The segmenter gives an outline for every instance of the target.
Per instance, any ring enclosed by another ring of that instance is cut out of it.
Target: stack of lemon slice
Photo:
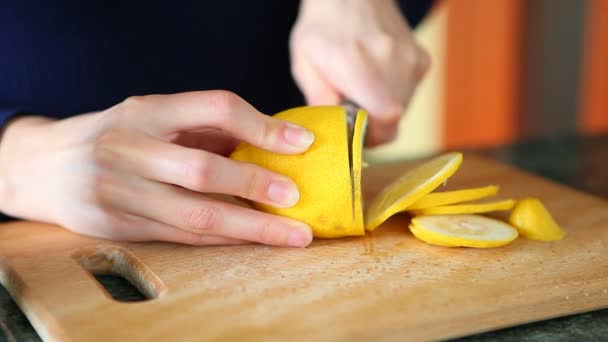
[[[255,202],[256,207],[264,211],[293,218],[307,223],[312,227],[314,236],[328,238],[363,235],[366,231],[372,231],[393,215],[404,211],[412,214],[410,229],[417,238],[435,245],[454,247],[458,246],[483,248],[503,246],[521,235],[530,239],[550,241],[563,238],[564,233],[539,200],[530,198],[519,201],[509,199],[490,202],[471,202],[496,195],[500,189],[496,185],[445,192],[433,192],[459,169],[463,159],[461,152],[444,154],[406,172],[385,188],[371,201],[364,212],[361,189],[362,146],[367,117],[367,113],[361,110],[357,114],[354,125],[348,125],[348,119],[344,108],[339,106],[298,107],[275,115],[275,117],[303,126],[314,132],[315,140],[309,151],[298,155],[282,155],[263,150],[246,143],[239,145],[231,155],[232,159],[256,164],[292,178],[298,185],[300,192],[300,201],[291,208],[279,208]],[[510,224],[495,219],[477,215],[498,210],[512,210]]]

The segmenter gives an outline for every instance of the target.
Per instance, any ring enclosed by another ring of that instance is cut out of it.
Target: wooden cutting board
[[[350,339],[423,340],[450,338],[608,306],[608,202],[476,156],[468,155],[461,169],[450,181],[446,189],[501,184],[501,197],[535,196],[542,199],[568,234],[564,241],[547,243],[519,239],[506,247],[487,250],[434,247],[416,240],[407,230],[407,216],[394,217],[367,237],[316,241],[307,249],[274,248],[257,245],[231,247],[192,247],[161,243],[117,243],[81,237],[53,226],[31,223],[0,224],[0,278],[44,339],[65,341],[108,340],[201,340],[206,339],[323,340]],[[154,300],[136,303],[115,302],[84,267],[93,272],[113,270],[129,278]],[[402,163],[366,169],[364,176],[366,196],[370,197],[387,183],[413,164]]]

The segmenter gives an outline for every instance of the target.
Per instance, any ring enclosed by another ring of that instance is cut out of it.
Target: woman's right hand
[[[205,91],[167,95],[155,95],[130,98],[107,110],[57,121],[36,117],[24,117],[16,120],[7,127],[0,143],[0,211],[16,217],[58,224],[78,233],[115,240],[141,241],[158,240],[197,245],[233,244],[252,242],[282,246],[304,247],[312,241],[311,229],[303,223],[215,199],[207,194],[227,194],[282,207],[293,206],[299,199],[297,186],[291,179],[257,166],[225,158],[240,140],[273,152],[288,154],[301,153],[308,149],[314,138],[312,133],[300,127],[262,114],[238,96],[226,91]]]

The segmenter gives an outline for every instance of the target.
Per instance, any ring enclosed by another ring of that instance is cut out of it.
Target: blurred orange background
[[[433,67],[419,88],[400,126],[399,138],[392,144],[366,152],[366,158],[373,163],[417,156],[445,150],[495,146],[513,143],[518,141],[560,135],[608,133],[608,0],[571,1],[567,0],[439,0],[427,18],[415,31],[421,44],[427,48],[433,57]]]

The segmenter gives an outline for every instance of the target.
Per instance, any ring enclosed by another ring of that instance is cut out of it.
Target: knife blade
[[[346,99],[341,102],[341,106],[344,107],[347,124],[347,136],[348,152],[349,168],[351,180],[351,210],[353,222],[355,218],[355,186],[354,182],[355,178],[354,176],[353,153],[353,146],[354,130],[357,114],[361,108],[358,104],[351,100]]]

